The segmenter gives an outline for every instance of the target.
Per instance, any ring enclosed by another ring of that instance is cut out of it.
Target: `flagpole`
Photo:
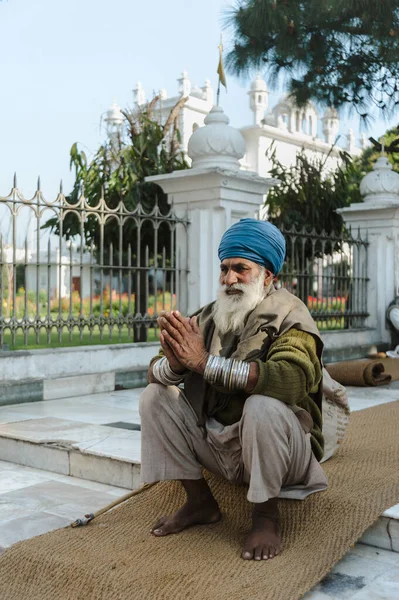
[[[220,45],[218,46],[219,50],[219,62],[217,71],[218,75],[217,100],[217,106],[219,106],[221,85],[222,84],[227,88],[223,65],[223,47],[222,34],[220,37]]]

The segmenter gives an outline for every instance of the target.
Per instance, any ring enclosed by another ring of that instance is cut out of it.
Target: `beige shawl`
[[[234,336],[228,337],[228,343],[220,349],[220,355],[248,361],[265,360],[271,344],[280,336],[293,328],[309,333],[315,338],[320,362],[323,346],[318,329],[307,308],[302,301],[284,289],[276,289],[270,286],[264,299],[247,317],[243,332],[239,337]],[[186,396],[196,413],[199,426],[203,426],[207,416],[212,416],[227,405],[231,394],[225,390],[212,387],[197,373],[191,371],[185,376],[184,387]],[[197,312],[199,326],[204,336],[205,344],[208,351],[211,347],[215,326],[212,316],[213,302]],[[322,396],[321,387],[313,398],[321,410]],[[241,393],[244,401],[248,395]]]

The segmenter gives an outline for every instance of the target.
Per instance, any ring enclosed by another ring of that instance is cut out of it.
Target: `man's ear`
[[[265,276],[264,285],[267,286],[271,284],[274,278],[274,274],[267,270],[265,272]]]

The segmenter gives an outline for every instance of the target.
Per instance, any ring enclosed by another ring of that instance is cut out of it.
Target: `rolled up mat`
[[[399,380],[399,359],[385,358],[387,359],[366,359],[340,362],[324,365],[331,377],[343,385],[362,386],[375,386],[387,384],[394,380]]]

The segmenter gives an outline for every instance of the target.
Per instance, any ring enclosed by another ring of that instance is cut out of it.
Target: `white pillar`
[[[261,126],[264,118],[265,112],[268,107],[268,98],[269,94],[266,83],[262,78],[260,74],[258,74],[255,80],[252,82],[250,91],[248,93],[250,100],[250,107],[254,114],[254,125]]]
[[[393,171],[391,165],[386,157],[380,157],[375,164],[372,172],[367,174],[361,184],[360,190],[364,198],[364,203],[353,204],[349,207],[337,210],[343,217],[347,225],[352,227],[353,232],[360,228],[360,234],[363,239],[367,236],[369,242],[367,274],[369,279],[367,294],[369,318],[366,325],[375,330],[376,338],[372,341],[391,342],[391,333],[386,320],[386,310],[390,303],[399,293],[399,175]]]
[[[176,171],[170,174],[148,177],[146,180],[159,184],[168,197],[168,201],[173,204],[176,215],[183,217],[187,215],[190,221],[188,239],[184,236],[182,227],[177,227],[177,243],[180,254],[186,257],[189,270],[187,285],[188,297],[187,306],[180,306],[181,310],[187,313],[192,313],[202,306],[214,300],[217,292],[220,267],[217,252],[222,235],[232,224],[243,218],[256,216],[267,192],[276,181],[260,177],[255,173],[239,170],[239,159],[245,155],[245,142],[240,132],[228,125],[229,121],[221,107],[214,107],[205,120],[205,126],[197,129],[190,138],[187,152],[192,160],[192,168],[188,170]]]

